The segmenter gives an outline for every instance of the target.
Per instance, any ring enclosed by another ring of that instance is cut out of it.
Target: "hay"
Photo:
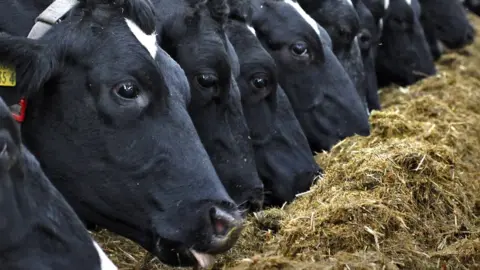
[[[465,269],[480,268],[480,127],[480,48],[480,36],[477,42],[465,49],[444,55],[438,64],[439,74],[408,88],[391,87],[382,90],[383,111],[371,114],[372,135],[368,137],[351,137],[339,143],[330,152],[317,155],[316,160],[325,170],[325,175],[310,191],[283,209],[269,209],[250,217],[242,237],[236,247],[219,259],[215,269],[227,268],[236,270],[251,269],[394,269]],[[129,241],[104,231],[94,235],[120,269],[170,269],[149,258],[144,262],[145,253]],[[475,25],[480,25],[480,19],[470,16]]]

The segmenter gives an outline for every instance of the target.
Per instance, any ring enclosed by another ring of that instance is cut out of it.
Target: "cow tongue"
[[[199,266],[202,268],[206,269],[213,265],[215,259],[212,255],[198,252],[193,249],[190,249],[190,252],[193,254],[197,261]],[[194,269],[196,269],[195,267]]]

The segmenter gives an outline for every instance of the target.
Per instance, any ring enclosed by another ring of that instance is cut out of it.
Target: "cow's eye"
[[[122,83],[115,86],[114,90],[117,95],[125,99],[134,99],[139,96],[140,91],[137,85],[131,82],[125,82],[127,83]]]
[[[268,79],[266,75],[258,75],[253,78],[252,78],[250,82],[253,87],[258,90],[262,90],[266,88],[268,85]]]
[[[203,88],[211,88],[216,86],[217,85],[218,79],[215,75],[211,74],[203,74],[196,76],[196,78],[195,78],[198,84]]]
[[[306,43],[304,42],[296,42],[291,46],[291,50],[294,55],[299,56],[304,56],[308,54],[308,47]]]
[[[403,24],[403,20],[400,18],[396,17],[395,16],[392,20],[395,25],[401,27]]]

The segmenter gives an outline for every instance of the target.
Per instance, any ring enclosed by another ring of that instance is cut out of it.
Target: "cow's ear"
[[[5,33],[0,33],[0,64],[1,70],[0,85],[2,89],[1,94],[8,103],[8,96],[15,95],[18,97],[28,97],[33,93],[41,89],[45,83],[51,76],[57,64],[56,60],[51,53],[52,50],[47,50],[47,46],[43,44],[38,40],[29,39],[25,37],[12,36]]]
[[[155,12],[155,8],[153,4],[150,0],[79,0],[79,1],[84,9],[92,11],[99,8],[101,9],[107,7],[112,8],[110,7],[121,9],[122,14],[139,26],[142,31],[149,35],[155,31],[155,20],[156,16]]]
[[[155,24],[156,24],[155,20],[156,16],[154,4],[149,0],[125,0],[124,7],[124,14],[133,21],[147,34],[152,34],[155,30]]]

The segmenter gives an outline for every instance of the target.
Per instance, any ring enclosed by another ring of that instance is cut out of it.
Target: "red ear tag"
[[[20,102],[19,103],[20,108],[19,113],[20,114],[17,114],[13,112],[12,113],[13,118],[18,122],[21,123],[24,121],[25,117],[27,102],[25,98],[21,98]]]

